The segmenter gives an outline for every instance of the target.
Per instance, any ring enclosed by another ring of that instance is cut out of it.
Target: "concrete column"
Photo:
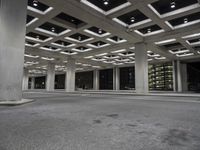
[[[28,84],[29,78],[28,73],[29,75],[28,69],[24,68],[23,82],[22,90],[23,89],[24,90],[28,90]]]
[[[113,68],[113,90],[120,90],[120,80],[119,73],[119,69],[120,68],[117,67]]]
[[[95,90],[99,90],[99,70],[95,69],[97,70],[94,70],[93,75],[93,89]]]
[[[46,90],[49,91],[54,91],[55,81],[55,64],[51,63],[49,63],[48,66],[47,71],[46,86]]]
[[[179,61],[181,60],[177,60],[173,61],[173,83],[174,91],[177,92],[181,92],[186,91],[188,90],[187,83],[187,68],[186,64],[183,64]]]
[[[27,0],[0,0],[0,100],[4,100],[8,101],[10,100],[14,101],[18,101],[22,99],[22,84],[23,72],[24,60],[25,38],[26,23],[27,5]]]
[[[34,89],[35,87],[35,77],[32,77],[31,80],[31,89]]]
[[[76,59],[70,58],[69,57],[67,65],[66,78],[65,82],[66,92],[74,92],[75,90],[75,73],[76,69],[75,60]]]
[[[135,78],[136,82],[135,80],[136,86],[136,93],[148,93],[149,89],[148,84],[148,63],[147,48],[145,43],[136,43],[135,46]]]

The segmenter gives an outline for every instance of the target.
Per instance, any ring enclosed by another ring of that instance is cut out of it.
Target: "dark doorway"
[[[98,86],[100,86],[100,90],[112,90],[113,88],[113,69],[107,69],[105,70],[100,70],[100,75],[99,76],[100,80],[99,78],[100,85]]]
[[[135,68],[133,67],[122,67],[124,68],[120,68],[120,90],[131,90],[135,89]]]
[[[88,71],[90,72],[77,72],[76,74],[75,81],[76,89],[85,89],[90,90],[88,89],[93,89],[93,71]]]

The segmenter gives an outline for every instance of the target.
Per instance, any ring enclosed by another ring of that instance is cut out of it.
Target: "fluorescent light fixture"
[[[177,57],[182,57],[191,56],[195,54],[193,53],[184,53],[182,54],[176,54]]]
[[[107,43],[106,44],[98,46],[92,44],[88,44],[86,45],[97,49],[100,48],[106,47],[110,45],[111,44]]]
[[[103,56],[104,58],[109,59],[116,59],[120,57],[118,56],[109,57],[107,56]]]
[[[122,49],[120,50],[113,51],[110,53],[114,53],[112,54],[116,53],[125,52],[126,50],[127,49]]]
[[[117,18],[113,18],[112,20],[125,27],[129,26],[127,27],[129,28],[133,28],[141,25],[144,24],[148,23],[152,21],[151,19],[147,19],[133,24],[131,25],[129,25],[125,23]]]
[[[38,18],[34,18],[34,19],[30,21],[30,22],[26,24],[26,27],[30,26],[32,24],[38,20]]]
[[[41,57],[41,59],[51,61],[55,60],[55,58],[45,57]]]
[[[100,56],[104,56],[108,54],[109,53],[102,53],[100,54],[95,55],[98,57]]]
[[[60,36],[70,32],[72,30],[68,29],[58,34],[52,31],[44,30],[46,29],[37,28],[34,30],[44,33],[55,36]]]
[[[169,40],[158,41],[160,42],[155,42],[156,45],[159,45],[168,43],[176,41],[176,39],[167,39]]]
[[[177,54],[186,53],[190,51],[187,49],[183,50],[179,50],[174,52],[173,50],[169,50],[170,53],[175,54]]]
[[[39,58],[39,56],[37,55],[26,54],[23,56],[27,57],[32,58]]]
[[[113,60],[106,60],[104,61],[103,62],[103,63],[107,63],[108,64],[116,62]]]
[[[153,35],[165,32],[165,31],[166,30],[162,29],[160,30],[159,30],[151,32],[144,34],[142,33],[138,30],[134,30],[134,32],[144,37]]]
[[[117,41],[116,41],[110,38],[105,39],[113,43],[118,44],[123,43],[128,41],[124,39]]]
[[[114,62],[113,65],[123,65],[125,63]]]
[[[105,61],[107,59],[101,58],[92,58],[93,61]]]
[[[25,42],[25,46],[31,47],[35,47],[40,45],[41,44],[37,43],[33,45],[26,43]]]
[[[131,56],[135,56],[135,53],[127,54],[129,53],[126,54],[120,53],[117,55],[123,56],[127,56],[127,57]]]
[[[166,59],[166,57],[155,57],[156,60],[162,60]]]
[[[107,32],[103,34],[98,34],[87,29],[85,29],[84,32],[85,32],[98,37],[104,37],[110,35],[112,33]]]
[[[87,56],[83,58],[87,59],[90,59],[94,57],[95,56]]]
[[[50,43],[53,45],[65,48],[73,47],[77,45],[76,44],[72,44],[65,46],[61,44],[54,43]]]
[[[56,49],[54,49],[43,47],[38,48],[43,50],[56,52],[62,50],[58,48]]]
[[[40,39],[27,36],[26,35],[26,39],[39,42],[44,42],[42,43],[49,41],[53,39],[54,38],[50,37],[44,40],[40,40]]]
[[[52,9],[53,11],[53,7],[49,7],[47,10],[43,11],[41,11],[37,9],[30,6],[27,6],[27,9],[34,12],[39,14],[44,15],[51,11]]]
[[[195,37],[200,36],[200,33],[197,33],[193,34],[181,37],[184,39],[191,38]]]
[[[39,62],[30,61],[26,61],[28,62],[25,62],[25,64],[29,64],[34,65],[39,64]]]
[[[92,68],[101,68],[101,66],[92,66]]]
[[[70,37],[65,37],[65,39],[79,43],[82,43],[90,41],[94,39],[95,38],[89,38],[85,40],[81,41]]]
[[[73,52],[73,53],[63,51],[59,53],[62,53],[60,54],[70,55],[74,55],[79,54],[77,52]]]
[[[87,52],[92,50],[92,48],[89,48],[82,50],[75,48],[74,48],[71,50],[78,52],[82,52],[80,53],[85,52]]]
[[[191,43],[187,40],[186,42],[190,45],[192,46],[196,45],[200,45],[200,41]]]
[[[131,60],[127,58],[123,59],[115,59],[116,61],[121,62],[126,62]]]

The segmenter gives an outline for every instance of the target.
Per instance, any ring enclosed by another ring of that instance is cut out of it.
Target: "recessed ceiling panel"
[[[121,5],[129,1],[125,0],[86,0],[89,2],[93,4],[101,9],[105,11],[108,11]]]
[[[149,18],[147,17],[142,13],[138,10],[134,10],[134,11],[128,13],[120,16],[116,18],[123,22],[129,25],[131,25],[135,23],[140,22]]]
[[[183,8],[194,4],[198,3],[197,0],[160,0],[158,1],[157,1],[151,4],[161,15],[167,13]]]

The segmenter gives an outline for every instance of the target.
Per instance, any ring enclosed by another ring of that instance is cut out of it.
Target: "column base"
[[[20,100],[12,100],[6,101],[0,100],[0,106],[4,106],[2,105],[7,106],[14,106],[21,105],[35,101],[32,99],[22,99]]]

